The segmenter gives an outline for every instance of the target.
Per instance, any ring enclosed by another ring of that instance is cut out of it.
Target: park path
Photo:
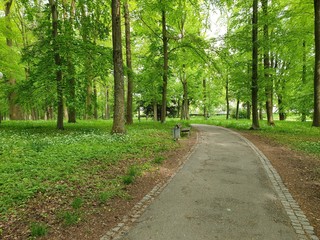
[[[125,240],[177,240],[246,239],[274,239],[278,240],[287,239],[318,239],[313,233],[312,228],[269,162],[250,142],[232,131],[219,127],[204,125],[192,125],[199,130],[199,143],[182,168],[136,221],[132,228],[118,239]]]

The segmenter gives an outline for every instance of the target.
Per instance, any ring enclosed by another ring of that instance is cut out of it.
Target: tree
[[[270,62],[269,37],[268,10],[268,0],[262,0],[262,6],[264,17],[264,21],[265,21],[263,29],[264,41],[264,68],[265,74],[264,72],[265,82],[266,105],[267,119],[268,125],[273,126],[275,125],[273,118],[273,79],[270,75],[269,71],[270,67]]]
[[[167,95],[168,73],[169,65],[168,46],[168,42],[166,20],[166,10],[164,9],[162,9],[162,31],[163,51],[163,76],[162,95],[162,99],[161,118],[161,123],[164,123],[166,119],[166,115]]]
[[[314,79],[314,105],[313,124],[311,124],[315,127],[320,127],[320,1],[318,0],[314,0],[314,12],[315,16],[314,20],[315,24],[314,26],[315,36],[315,60]]]
[[[129,125],[133,123],[133,72],[132,68],[131,49],[131,42],[130,17],[128,0],[125,0],[124,5],[125,26],[125,30],[126,50],[127,78],[128,85],[127,90],[127,97],[126,118],[126,124],[128,124]]]
[[[64,114],[63,90],[62,64],[62,59],[59,52],[58,35],[58,28],[59,28],[58,24],[59,20],[58,9],[58,0],[49,0],[50,8],[51,6],[52,28],[52,47],[54,56],[54,60],[56,69],[55,68],[56,73],[57,95],[58,114],[57,119],[57,127],[59,130],[63,130],[64,128],[63,122]]]
[[[255,130],[260,128],[259,126],[258,105],[258,0],[253,0],[252,31],[252,90],[252,124],[251,129]]]
[[[112,29],[113,51],[114,75],[114,111],[113,122],[112,133],[117,134],[121,134],[125,133],[124,102],[124,87],[123,64],[122,50],[121,29],[121,21],[120,6],[121,8],[120,0],[112,0]]]

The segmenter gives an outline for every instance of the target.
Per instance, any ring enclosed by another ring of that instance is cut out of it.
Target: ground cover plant
[[[77,124],[67,125],[66,131],[57,131],[54,122],[35,121],[37,122],[2,122],[0,126],[0,214],[0,234],[4,237],[9,235],[13,238],[14,227],[23,223],[27,224],[23,233],[16,233],[25,236],[42,236],[50,232],[50,224],[54,221],[60,222],[65,227],[76,224],[84,218],[89,205],[102,204],[115,197],[131,198],[125,191],[125,185],[133,182],[137,176],[145,171],[151,171],[153,165],[158,166],[153,160],[163,158],[162,154],[179,146],[172,139],[171,132],[172,124],[162,124],[150,122],[139,123],[127,127],[126,135],[110,135],[112,121],[81,121]],[[34,200],[40,201],[39,205],[47,205],[46,208],[39,206],[42,210],[32,216],[27,216],[29,210],[27,205]]]

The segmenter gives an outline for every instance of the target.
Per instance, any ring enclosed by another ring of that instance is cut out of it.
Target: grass
[[[50,195],[71,193],[81,191],[79,198],[74,200],[73,205],[80,208],[84,202],[95,197],[97,201],[104,201],[113,196],[121,196],[121,183],[116,176],[103,176],[111,166],[117,166],[121,161],[146,158],[152,159],[161,152],[176,148],[178,144],[172,141],[171,130],[173,123],[162,124],[150,122],[138,123],[127,127],[127,135],[111,135],[112,121],[80,121],[76,124],[66,124],[66,131],[56,131],[56,123],[52,121],[3,121],[0,126],[0,220],[4,221],[6,217],[39,193]],[[134,178],[137,174],[132,167],[126,175]]]
[[[47,226],[45,224],[41,223],[32,223],[30,227],[31,237],[35,238],[40,237],[46,236],[48,232]]]
[[[0,219],[4,224],[8,216],[17,214],[19,208],[23,209],[26,203],[40,193],[48,199],[53,196],[68,196],[59,200],[65,208],[55,210],[57,215],[65,227],[76,224],[85,216],[88,206],[93,203],[103,205],[115,197],[131,198],[124,190],[126,184],[131,184],[142,172],[147,171],[154,165],[161,164],[165,159],[162,154],[179,147],[179,143],[172,140],[172,128],[178,122],[185,126],[194,123],[212,124],[247,132],[251,125],[251,120],[226,120],[218,118],[208,120],[194,119],[190,121],[168,120],[165,124],[143,121],[127,127],[127,135],[111,135],[112,121],[80,121],[76,124],[66,124],[66,131],[56,131],[56,123],[49,121],[19,121],[15,122],[5,121],[0,124]],[[304,123],[291,121],[287,122],[276,121],[276,127],[269,127],[265,121],[260,121],[261,130],[251,133],[270,138],[275,141],[289,146],[297,150],[320,157],[320,129],[311,127],[311,122]],[[47,234],[47,226],[37,222],[30,225],[31,237],[39,237]],[[127,161],[128,168],[122,172],[120,168],[122,161]],[[110,169],[118,169],[122,173],[114,175]],[[140,162],[139,159],[149,159],[149,162]],[[0,236],[5,229],[0,229]]]

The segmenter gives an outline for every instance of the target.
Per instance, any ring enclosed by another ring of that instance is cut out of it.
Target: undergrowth
[[[6,217],[39,193],[49,196],[53,194],[79,193],[79,198],[74,200],[73,207],[80,208],[88,200],[93,201],[94,196],[98,202],[102,203],[116,196],[125,196],[122,192],[121,180],[115,176],[105,176],[104,174],[111,166],[115,166],[123,161],[131,159],[152,159],[161,153],[178,147],[178,144],[172,141],[171,131],[172,125],[149,122],[139,123],[127,127],[127,135],[111,135],[112,121],[80,121],[75,124],[65,124],[66,131],[57,131],[54,121],[4,121],[0,125],[0,221],[5,221]],[[140,171],[147,169],[145,165],[130,168],[125,176],[129,176],[133,179],[124,180],[125,185],[129,181],[133,181]],[[78,216],[65,212],[62,217],[69,223],[74,223]]]

